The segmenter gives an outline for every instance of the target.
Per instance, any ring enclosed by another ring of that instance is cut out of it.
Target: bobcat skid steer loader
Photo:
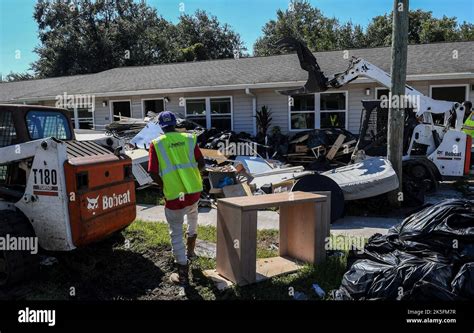
[[[135,188],[131,160],[121,152],[118,140],[110,137],[95,141],[76,141],[68,110],[41,106],[13,105],[0,105],[0,286],[6,286],[32,277],[38,269],[38,256],[30,249],[24,249],[25,245],[36,242],[42,249],[52,251],[69,251],[103,239],[131,224],[136,216]]]

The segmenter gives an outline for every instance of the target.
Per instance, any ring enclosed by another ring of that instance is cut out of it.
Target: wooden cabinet
[[[221,199],[218,202],[217,227],[217,274],[239,285],[244,285],[257,282],[277,275],[297,270],[304,263],[318,264],[324,261],[326,256],[325,247],[325,239],[329,234],[330,212],[329,200],[327,196],[303,192],[289,192],[258,196]],[[279,257],[256,260],[257,214],[258,210],[272,207],[280,207],[280,236]]]

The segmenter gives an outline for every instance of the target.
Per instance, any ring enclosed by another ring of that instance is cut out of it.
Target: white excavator
[[[435,100],[423,94],[407,84],[405,90],[405,98],[410,102],[408,115],[412,115],[411,120],[415,119],[415,125],[410,128],[403,163],[411,166],[415,172],[428,172],[438,180],[445,178],[460,177],[469,174],[471,166],[471,156],[472,138],[461,130],[463,125],[463,120],[466,110],[470,112],[472,105],[468,100],[463,103]],[[391,84],[391,75],[364,59],[353,57],[350,61],[348,68],[343,72],[334,74],[332,78],[326,77],[320,68],[315,57],[304,43],[291,37],[281,39],[277,44],[279,47],[297,52],[302,69],[308,72],[308,80],[303,87],[279,92],[285,95],[290,95],[306,94],[325,91],[332,88],[338,89],[362,76],[373,80],[390,90]],[[444,115],[444,120],[442,124],[436,124],[433,120],[433,114]],[[361,133],[360,143],[366,133]],[[356,149],[354,155],[361,152]],[[363,123],[361,129],[365,130]]]

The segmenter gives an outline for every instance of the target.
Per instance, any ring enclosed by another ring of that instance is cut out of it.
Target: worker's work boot
[[[197,257],[197,256],[194,251],[195,249],[197,234],[192,236],[189,236],[189,234],[187,234],[187,250],[186,254],[188,259],[193,259]]]
[[[188,278],[189,272],[189,266],[188,264],[184,265],[177,264],[177,273],[172,273],[170,276],[170,281],[175,284],[185,286],[183,285],[188,285],[189,281],[189,276]]]

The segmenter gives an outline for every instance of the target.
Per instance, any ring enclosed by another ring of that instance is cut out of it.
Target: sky
[[[180,13],[180,3],[184,4],[184,12],[190,14],[197,9],[202,9],[218,17],[220,22],[227,23],[240,35],[251,55],[253,44],[261,34],[261,30],[265,23],[271,19],[275,19],[277,9],[287,9],[289,5],[289,0],[146,0],[148,4],[157,9],[158,13],[168,20],[177,23]],[[0,0],[0,74],[6,75],[11,72],[26,72],[37,57],[33,50],[39,43],[37,36],[37,26],[32,17],[34,6],[37,0]],[[372,17],[391,11],[393,0],[310,0],[311,4],[321,10],[325,16],[338,18],[341,24],[350,20],[355,24],[359,24],[366,28]],[[432,11],[435,17],[454,16],[458,18],[458,22],[468,21],[473,23],[474,11],[474,0],[410,0],[410,9],[420,9]]]

